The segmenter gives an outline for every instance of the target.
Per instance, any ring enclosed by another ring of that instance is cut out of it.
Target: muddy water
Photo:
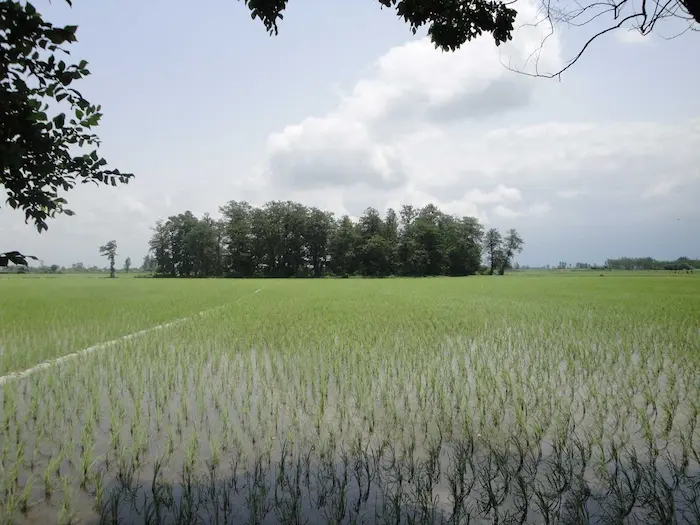
[[[187,361],[181,349],[153,356],[148,368],[129,369],[115,356],[98,359],[88,372],[72,365],[57,371],[54,378],[17,384],[13,402],[3,390],[3,416],[14,410],[3,436],[3,488],[11,487],[12,468],[16,468],[20,488],[33,472],[30,510],[12,512],[13,523],[55,523],[61,520],[84,523],[522,523],[699,522],[700,440],[693,428],[689,399],[698,392],[676,364],[666,360],[644,362],[624,354],[599,363],[589,373],[573,362],[553,359],[546,376],[533,374],[542,364],[535,351],[524,352],[517,371],[504,353],[497,361],[485,349],[467,341],[450,340],[424,366],[435,374],[391,357],[367,365],[350,353],[344,366],[371,367],[373,373],[352,383],[350,370],[263,350]],[[648,407],[641,389],[615,365],[618,360],[640,372],[659,370],[648,377],[660,407]],[[84,430],[91,420],[93,445],[87,483],[80,487],[82,453],[78,444],[91,442]],[[679,400],[671,433],[664,436],[661,404],[671,402],[675,394]],[[652,421],[653,443],[644,440],[641,410]],[[50,500],[42,480],[48,463],[59,458],[50,474]],[[19,494],[3,490],[3,510]],[[36,425],[30,416],[36,397],[41,396]],[[522,424],[515,406],[521,402],[526,418]],[[75,385],[65,395],[65,384]]]

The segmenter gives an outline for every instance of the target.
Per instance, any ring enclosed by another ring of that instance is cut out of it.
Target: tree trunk
[[[505,270],[507,266],[510,259],[511,257],[512,259],[513,253],[511,252],[507,252],[504,257],[503,260],[501,267],[499,271],[499,275],[503,275],[505,274]]]

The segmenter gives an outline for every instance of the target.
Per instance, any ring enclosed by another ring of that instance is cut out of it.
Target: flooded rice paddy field
[[[3,382],[0,386],[0,521],[8,523],[171,523],[175,524],[228,523],[699,523],[700,514],[700,278],[671,276],[520,276],[458,279],[177,281],[134,279],[0,280],[0,341]],[[39,363],[139,330],[144,333],[33,371]],[[182,320],[158,330],[146,330],[174,319]],[[7,374],[29,369],[22,378]]]

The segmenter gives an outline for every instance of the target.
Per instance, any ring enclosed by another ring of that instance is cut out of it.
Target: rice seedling
[[[0,384],[0,514],[5,521],[189,523],[472,523],[695,522],[699,521],[700,441],[697,422],[700,411],[700,279],[643,276],[611,278],[514,277],[489,278],[363,281],[196,281],[177,281],[119,280],[110,292],[114,307],[90,309],[75,299],[91,300],[58,279],[50,285],[64,291],[63,308],[31,329],[28,318],[0,328],[5,370],[15,370],[145,327],[141,320],[159,324],[199,308],[222,306],[209,314],[114,343],[109,347]],[[7,288],[27,295],[27,313],[41,281]],[[129,308],[154,310],[138,317]],[[186,296],[191,305],[175,304]]]

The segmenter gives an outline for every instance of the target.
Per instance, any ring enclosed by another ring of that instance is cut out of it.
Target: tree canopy
[[[467,276],[481,271],[484,228],[476,218],[446,214],[431,203],[419,209],[406,205],[398,213],[391,208],[382,216],[378,210],[370,207],[355,221],[348,216],[337,217],[332,213],[290,201],[272,201],[257,209],[246,202],[231,201],[219,209],[223,218],[214,221],[208,214],[199,219],[189,211],[174,215],[156,223],[150,243],[152,257],[144,258],[144,268],[148,265],[157,275],[172,277],[203,277],[220,276],[243,277],[290,277],[355,276],[384,277],[396,275],[409,276]],[[521,246],[522,240],[514,229],[503,238],[514,240],[511,244],[501,241],[493,248],[498,254],[498,268],[504,272]]]
[[[56,27],[45,21],[32,4],[7,0],[0,3],[0,95],[0,182],[7,195],[6,202],[10,207],[23,210],[27,221],[31,220],[40,232],[48,228],[46,220],[58,213],[73,214],[64,206],[68,203],[61,194],[73,188],[77,182],[90,182],[115,185],[128,182],[132,175],[105,168],[108,162],[98,154],[99,139],[91,130],[98,125],[102,115],[100,106],[89,103],[74,86],[76,82],[90,74],[85,59],[76,64],[68,64],[62,59],[68,56],[68,45],[76,41],[77,26]]]
[[[115,277],[115,259],[118,254],[116,252],[117,248],[117,244],[115,240],[110,240],[104,245],[99,248],[100,255],[105,256],[108,260],[110,264],[110,277],[113,278]]]
[[[394,9],[398,17],[405,21],[414,35],[420,28],[427,27],[427,33],[436,48],[446,51],[454,51],[467,42],[485,33],[492,36],[497,46],[511,39],[518,5],[512,0],[377,0],[381,7]],[[659,21],[670,18],[685,21],[688,29],[696,29],[700,21],[700,0],[644,0],[638,3],[631,0],[593,0],[564,3],[541,0],[539,23],[545,22],[551,25],[552,30],[559,25],[570,27],[586,26],[595,21],[595,27],[603,28],[594,32],[576,55],[557,72],[542,74],[538,72],[534,76],[555,77],[575,63],[593,41],[609,32],[629,25],[644,35],[651,33]],[[282,19],[289,0],[243,0],[250,10],[252,19],[260,19],[271,36],[279,33],[278,23]]]
[[[422,27],[427,26],[428,34],[438,48],[452,51],[483,33],[491,33],[497,45],[511,39],[516,12],[511,6],[513,2],[484,0],[378,0],[380,6],[395,9],[397,15],[407,23],[414,34]],[[287,6],[289,0],[243,0],[250,10],[253,19],[260,19],[270,34],[278,34],[278,22],[283,19],[283,12]]]

